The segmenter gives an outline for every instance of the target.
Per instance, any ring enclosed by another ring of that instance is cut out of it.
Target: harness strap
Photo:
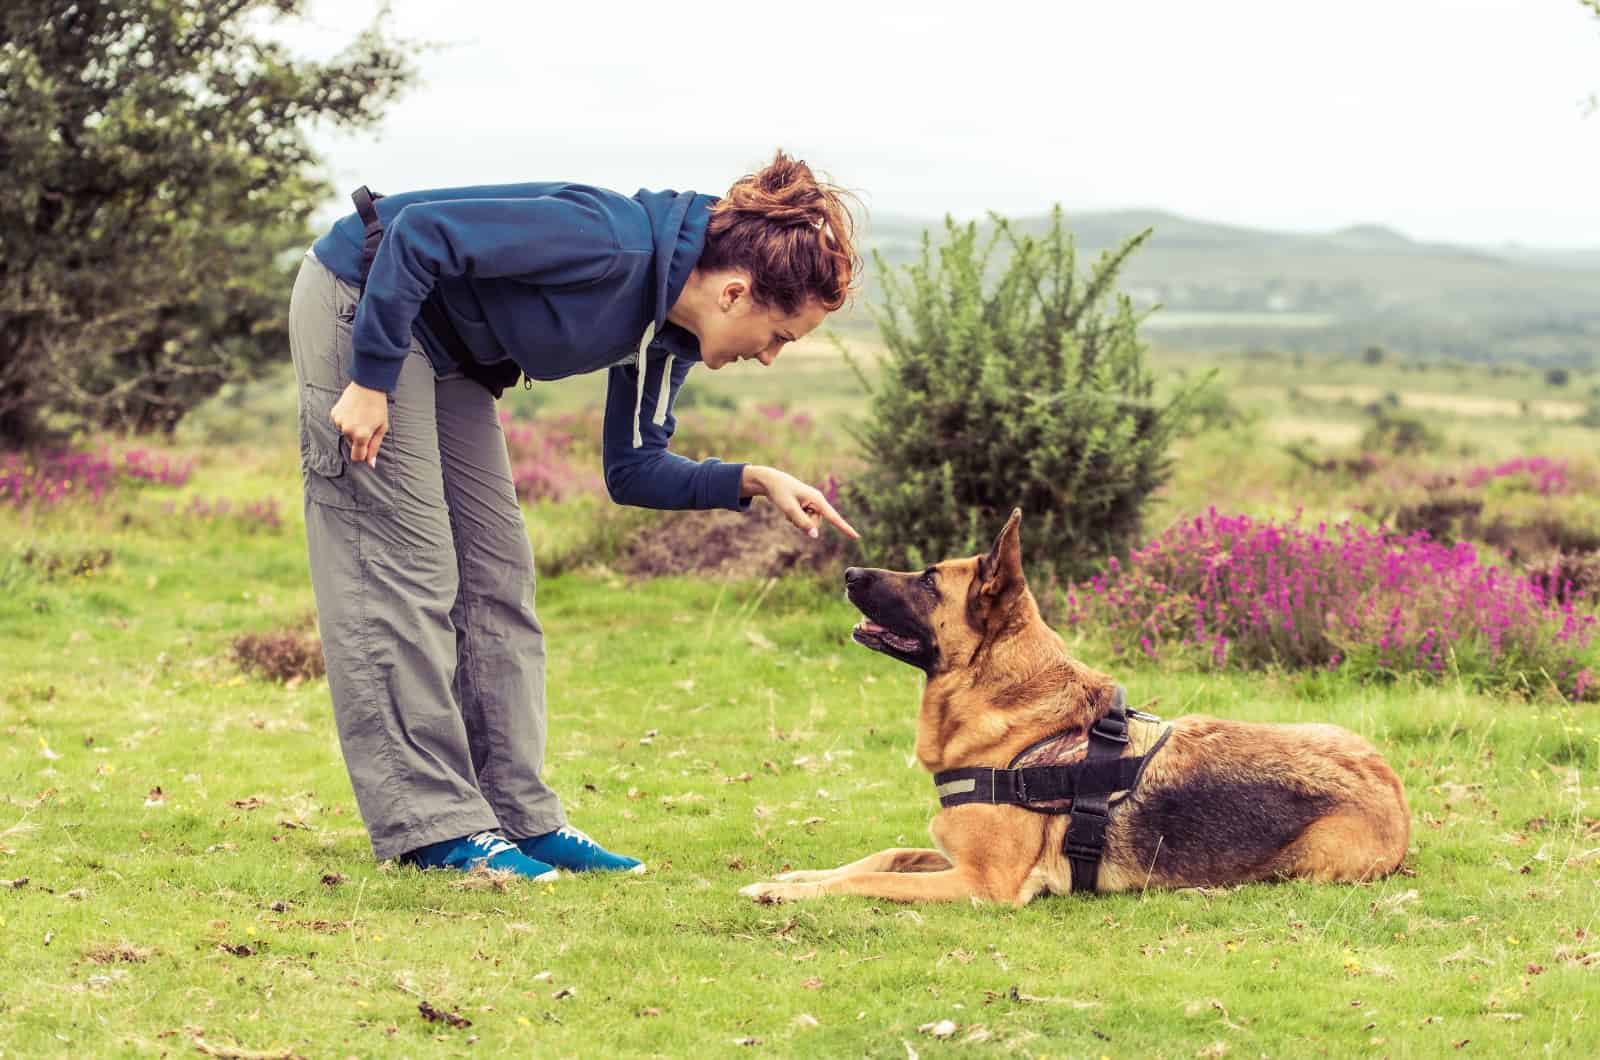
[[[1071,868],[1073,892],[1094,891],[1109,822],[1109,792],[1100,791],[1074,799],[1063,846]],[[1128,743],[1127,726],[1123,696],[1117,695],[1110,711],[1091,728],[1085,762],[1091,769],[1094,765],[1131,761],[1143,766],[1144,758],[1126,759],[1121,756]]]
[[[443,346],[465,376],[481,384],[498,399],[507,386],[514,385],[521,372],[515,362],[509,360],[492,364],[480,363],[473,357],[436,298],[431,295],[420,305],[419,318],[432,336]],[[384,197],[381,193],[373,193],[364,185],[352,192],[351,197],[364,228],[360,285],[364,288],[384,233],[383,225],[375,207],[375,201]]]
[[[1119,758],[1094,761],[1087,760],[1067,766],[1041,766],[1012,769],[976,767],[947,770],[935,775],[936,790],[942,806],[948,807],[972,803],[1012,805],[1078,798],[1095,794],[1109,794],[1132,787],[1145,760],[1141,757]]]
[[[1023,805],[1071,799],[1070,816],[1063,846],[1071,869],[1073,891],[1094,891],[1109,822],[1110,795],[1134,788],[1145,765],[1165,741],[1165,734],[1146,755],[1124,757],[1129,742],[1128,717],[1124,694],[1119,687],[1108,712],[1091,726],[1085,758],[1069,765],[1028,767],[1020,769],[971,767],[942,771],[933,776],[942,808],[974,803],[1005,805]],[[1136,717],[1150,718],[1132,711]]]

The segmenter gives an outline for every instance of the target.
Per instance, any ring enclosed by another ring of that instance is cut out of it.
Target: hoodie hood
[[[680,359],[699,361],[701,357],[698,339],[687,330],[667,322],[667,313],[680,295],[704,249],[711,206],[719,200],[715,197],[692,192],[641,190],[632,197],[644,210],[649,222],[655,247],[654,264],[655,291],[652,312],[655,333],[652,340]]]

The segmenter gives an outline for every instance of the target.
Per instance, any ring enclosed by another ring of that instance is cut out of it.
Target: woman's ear
[[[749,279],[741,273],[735,272],[727,275],[721,284],[718,300],[719,307],[724,313],[749,309],[752,300]]]

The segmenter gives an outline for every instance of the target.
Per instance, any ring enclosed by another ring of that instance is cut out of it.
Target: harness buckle
[[[1116,743],[1125,744],[1129,742],[1127,719],[1118,712],[1112,712],[1099,719],[1092,727],[1091,734]]]

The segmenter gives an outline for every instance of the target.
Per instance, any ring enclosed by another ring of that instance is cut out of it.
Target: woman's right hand
[[[814,538],[819,536],[818,524],[825,520],[853,539],[859,539],[860,535],[831,505],[821,491],[784,472],[773,468],[746,464],[741,475],[741,497],[765,496],[798,528]]]
[[[388,397],[386,393],[351,382],[331,409],[330,418],[350,444],[350,459],[356,463],[366,463],[375,469],[378,450],[388,426]]]

